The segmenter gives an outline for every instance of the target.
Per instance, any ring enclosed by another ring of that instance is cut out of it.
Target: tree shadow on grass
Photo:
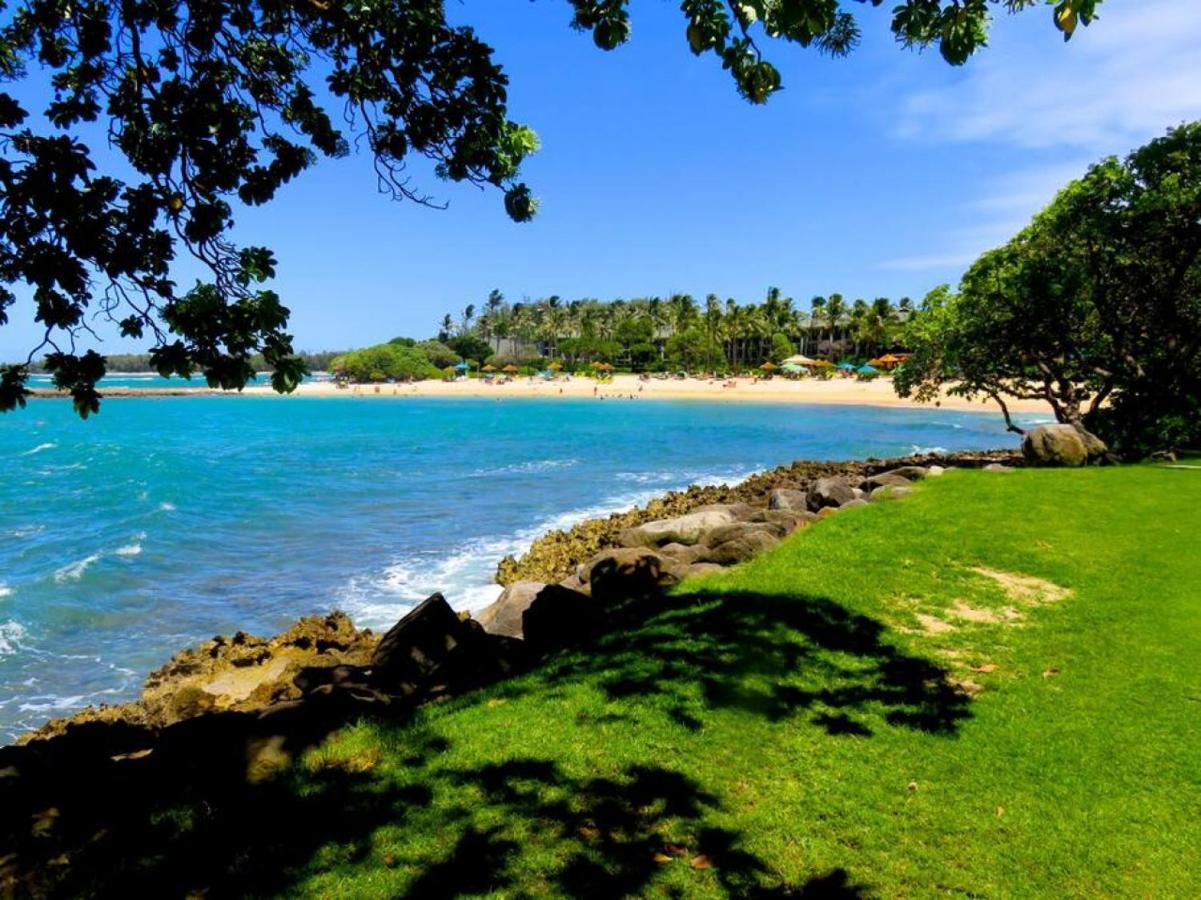
[[[739,709],[777,721],[808,710],[811,721],[833,735],[871,736],[874,729],[886,724],[945,735],[955,735],[960,721],[970,715],[969,697],[948,681],[948,670],[929,660],[907,653],[886,640],[886,626],[824,598],[729,591],[721,594],[691,593],[639,602],[622,613],[630,627],[602,637],[596,645],[549,662],[543,679],[550,683],[579,678],[593,679],[611,700],[633,697],[654,698],[673,720],[692,731],[701,728],[707,711],[724,708]]]
[[[689,777],[658,765],[633,765],[606,777],[571,774],[556,760],[524,757],[463,768],[450,765],[446,741],[415,726],[378,726],[383,743],[354,750],[336,764],[289,769],[288,764],[349,721],[380,714],[331,702],[284,707],[268,715],[229,713],[191,719],[152,735],[131,725],[86,727],[68,739],[0,750],[0,895],[102,896],[269,895],[304,890],[312,876],[350,885],[367,876],[393,895],[442,896],[492,892],[526,894],[531,883],[551,894],[600,897],[642,894],[854,897],[862,892],[847,873],[837,869],[797,885],[777,885],[773,866],[746,850],[742,835],[725,827],[717,799]],[[944,669],[889,644],[883,624],[820,598],[739,593],[716,595],[700,592],[637,603],[619,612],[614,630],[584,649],[563,653],[500,692],[550,694],[573,681],[592,682],[610,699],[633,698],[641,709],[576,716],[581,727],[634,713],[631,728],[651,705],[687,729],[701,728],[714,710],[733,709],[779,721],[803,713],[829,734],[867,736],[882,727],[904,727],[951,736],[968,713],[967,698],[947,683]]]

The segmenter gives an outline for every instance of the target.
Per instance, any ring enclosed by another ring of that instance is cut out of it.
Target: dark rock
[[[557,583],[561,586],[582,593],[589,594],[591,589],[590,585],[579,577],[578,573],[574,573],[568,577]]]
[[[586,642],[597,636],[604,626],[604,614],[600,603],[591,596],[556,585],[550,585],[541,590],[523,614],[523,633],[528,652],[537,657],[552,651]]]
[[[856,498],[853,487],[845,480],[840,478],[819,478],[809,490],[807,496],[807,505],[811,511],[817,512],[824,508],[842,506]]]
[[[785,532],[781,526],[771,523],[742,523],[719,528],[705,537],[709,549],[707,557],[708,561],[720,565],[731,565],[743,562],[775,546]]]
[[[408,613],[382,637],[372,656],[370,664],[373,682],[386,688],[389,683],[410,682],[420,684],[439,675],[439,670],[451,657],[452,652],[461,644],[472,641],[475,631],[455,613],[440,593],[435,593]]]
[[[679,581],[686,569],[685,565],[644,548],[616,548],[598,554],[581,568],[580,576],[590,582],[592,596],[604,605],[655,596]]]
[[[487,633],[517,638],[522,637],[522,615],[537,595],[546,586],[543,582],[525,581],[518,581],[506,587],[497,600],[478,614],[476,619]]]
[[[1049,424],[1038,426],[1025,433],[1022,442],[1022,453],[1030,465],[1077,467],[1102,459],[1108,451],[1104,443],[1095,435],[1069,424]]]

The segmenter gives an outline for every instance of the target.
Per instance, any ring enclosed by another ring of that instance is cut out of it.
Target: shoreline
[[[90,705],[69,715],[53,717],[40,726],[21,734],[10,747],[25,746],[64,735],[72,725],[129,726],[157,732],[181,721],[210,713],[262,713],[280,703],[296,701],[303,692],[292,679],[308,667],[327,669],[348,664],[367,665],[382,635],[374,629],[355,625],[344,611],[330,607],[330,611],[301,617],[280,633],[265,638],[238,632],[232,636],[218,636],[198,646],[184,647],[146,676],[138,698],[121,703]],[[1021,456],[1013,450],[986,450],[833,461],[799,460],[753,474],[732,485],[693,485],[664,492],[639,505],[541,533],[518,556],[508,555],[497,561],[495,582],[500,592],[517,583],[543,582],[588,591],[577,579],[578,568],[601,552],[622,549],[622,533],[632,527],[721,505],[770,509],[772,492],[805,491],[820,479],[857,480],[902,467],[941,465],[975,468],[991,464],[1016,464]],[[483,610],[463,610],[466,618],[478,621]]]
[[[825,381],[814,379],[796,381],[774,378],[769,380],[746,378],[711,380],[697,378],[641,381],[636,375],[618,375],[601,384],[583,376],[553,382],[522,378],[506,383],[490,383],[477,379],[465,381],[422,381],[409,384],[355,385],[341,389],[331,382],[313,382],[300,385],[294,393],[281,396],[265,385],[254,385],[237,392],[206,387],[118,387],[100,391],[103,398],[116,399],[167,397],[229,396],[289,398],[422,399],[565,399],[687,401],[726,403],[778,403],[804,405],[861,406],[925,410],[939,409],[968,412],[989,412],[1000,415],[999,407],[987,400],[971,401],[943,393],[938,400],[926,404],[896,396],[889,377],[866,382],[836,377]],[[1040,401],[1008,399],[1011,413],[1051,415],[1048,406]],[[34,388],[32,397],[39,399],[60,399],[69,396],[61,391]]]

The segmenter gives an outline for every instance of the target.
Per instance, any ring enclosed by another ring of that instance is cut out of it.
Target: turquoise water
[[[99,381],[99,388],[102,392],[106,389],[121,388],[160,389],[183,388],[205,388],[209,385],[201,375],[188,379],[176,376],[165,378],[155,373],[112,373]],[[33,374],[29,377],[28,386],[32,388],[45,389],[54,388],[53,376],[46,374]],[[270,380],[264,375],[259,375],[252,379],[252,383],[266,384]],[[314,375],[306,376],[305,381],[313,381]]]
[[[730,482],[793,459],[887,456],[932,449],[979,449],[1014,445],[993,414],[838,407],[638,401],[375,398],[166,397],[107,400],[100,415],[81,423],[63,400],[34,400],[25,411],[0,417],[0,739],[85,705],[134,698],[146,672],[186,645],[237,629],[270,634],[300,615],[341,607],[363,625],[388,626],[426,594],[441,589],[455,606],[474,609],[489,603],[499,590],[489,582],[500,556],[521,551],[546,529],[629,507],[666,490],[697,482]]]

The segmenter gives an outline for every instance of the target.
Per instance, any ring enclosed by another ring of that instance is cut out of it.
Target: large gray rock
[[[701,544],[688,545],[677,543],[671,543],[659,547],[657,552],[661,555],[677,561],[686,565],[690,565],[696,562],[703,556],[705,547]]]
[[[769,499],[769,510],[808,511],[807,499],[808,495],[806,491],[783,488],[772,489]]]
[[[783,527],[786,534],[798,529],[805,527],[818,519],[816,515],[806,510],[778,509],[770,509],[763,512],[762,521],[777,524]]]
[[[872,476],[864,480],[863,484],[863,488],[874,495],[876,489],[886,486],[897,487],[908,487],[912,484],[911,480],[894,472],[888,472]]]
[[[913,492],[913,487],[897,486],[887,484],[877,487],[871,491],[871,496],[873,500],[889,499],[899,499],[909,495]]]
[[[672,543],[690,545],[698,543],[705,533],[719,526],[739,521],[748,514],[737,505],[705,507],[678,517],[651,521],[623,530],[619,536],[620,543],[627,547],[657,547]]]
[[[522,637],[522,616],[546,584],[532,581],[519,581],[507,586],[495,602],[480,612],[475,618],[487,633],[517,638]]]
[[[1030,465],[1078,467],[1100,459],[1107,453],[1107,447],[1095,435],[1069,424],[1049,424],[1038,426],[1025,433],[1022,442],[1022,452]]]
[[[687,565],[645,548],[623,547],[603,551],[582,566],[579,575],[590,583],[592,597],[605,606],[657,595],[677,583],[686,573]]]
[[[771,523],[737,523],[715,530],[706,536],[707,561],[719,565],[731,565],[743,562],[775,546],[784,532],[781,526]]]
[[[816,512],[828,507],[840,507],[857,498],[853,486],[843,479],[837,478],[820,478],[812,485],[807,494],[807,504],[810,510]]]
[[[926,477],[931,474],[935,474],[931,470],[937,467],[906,466],[902,466],[881,474],[899,476],[911,481],[918,481]],[[940,471],[938,474],[941,474],[941,466]]]

